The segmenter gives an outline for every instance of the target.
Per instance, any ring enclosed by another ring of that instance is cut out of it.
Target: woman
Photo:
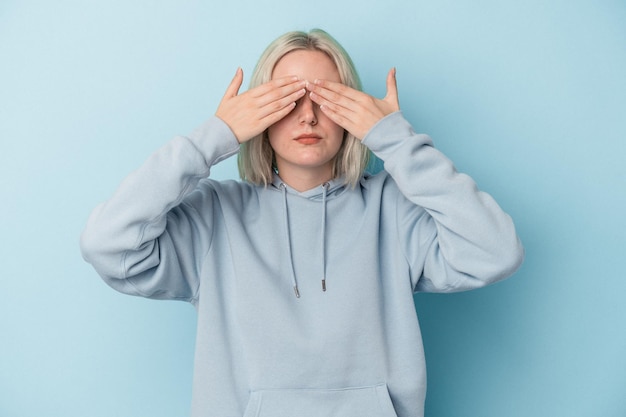
[[[110,286],[121,292],[156,299],[175,299],[191,302],[197,310],[198,318],[192,414],[196,416],[423,416],[426,381],[424,355],[413,299],[414,291],[451,292],[478,288],[511,275],[522,262],[523,251],[510,217],[466,175],[457,173],[450,161],[433,147],[429,136],[416,134],[399,110],[394,69],[387,76],[387,97],[379,100],[361,92],[354,66],[346,53],[326,32],[315,30],[309,33],[291,32],[274,41],[262,55],[247,92],[238,94],[244,76],[239,69],[214,115],[191,135],[176,138],[152,155],[144,165],[125,179],[112,198],[93,211],[80,241],[83,254]],[[212,165],[238,152],[241,181],[216,182],[207,178]],[[384,162],[385,171],[373,176],[363,173],[370,149]]]

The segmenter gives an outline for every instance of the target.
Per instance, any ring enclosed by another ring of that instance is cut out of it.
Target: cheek
[[[278,122],[270,126],[267,130],[267,134],[270,139],[270,143],[271,143],[276,140],[278,140],[283,136],[285,135],[286,128],[287,124],[285,123],[285,119],[283,119]]]
[[[322,124],[327,133],[334,138],[340,142],[343,141],[344,136],[345,132],[344,128],[334,122],[325,116],[322,117],[324,118],[320,118],[320,124]]]

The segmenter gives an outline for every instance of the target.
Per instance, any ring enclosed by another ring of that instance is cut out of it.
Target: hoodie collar
[[[281,180],[279,176],[275,174],[272,184],[273,187],[282,192],[283,208],[283,229],[285,246],[291,279],[294,292],[296,297],[300,299],[300,294],[297,279],[295,272],[292,250],[291,235],[287,194],[292,194],[315,201],[320,201],[321,219],[319,243],[320,245],[320,260],[319,265],[322,291],[326,292],[326,207],[327,199],[331,196],[338,196],[345,188],[345,182],[341,179],[332,180],[305,192],[300,192],[290,187]]]
[[[296,190],[287,184],[275,172],[272,182],[272,187],[280,191],[284,187],[288,193],[315,201],[321,201],[324,197],[328,198],[339,195],[345,190],[346,184],[343,178],[338,178],[328,181],[313,188],[302,192]]]

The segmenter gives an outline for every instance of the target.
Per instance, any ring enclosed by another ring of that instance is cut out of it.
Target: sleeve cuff
[[[218,117],[213,116],[193,131],[188,137],[194,145],[201,153],[204,157],[209,167],[237,153],[239,150],[240,145],[230,127]]]

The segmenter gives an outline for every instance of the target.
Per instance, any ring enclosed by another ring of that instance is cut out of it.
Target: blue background
[[[360,71],[366,91],[383,97],[386,70],[397,65],[401,107],[417,131],[431,134],[436,144],[513,216],[527,251],[526,262],[514,278],[483,290],[453,295],[417,295],[416,302],[424,333],[429,375],[427,416],[512,417],[521,416],[626,416],[626,282],[624,270],[626,221],[626,4],[622,1],[520,1],[322,0],[313,2],[271,1],[67,1],[4,0],[0,5],[0,234],[0,416],[180,416],[189,415],[196,311],[185,303],[151,301],[119,295],[105,286],[79,255],[78,238],[90,210],[113,192],[120,180],[170,137],[190,131],[213,113],[238,65],[249,75],[263,48],[278,35],[293,29],[325,28],[347,48]],[[236,177],[235,162],[232,158],[215,168],[216,178]]]

